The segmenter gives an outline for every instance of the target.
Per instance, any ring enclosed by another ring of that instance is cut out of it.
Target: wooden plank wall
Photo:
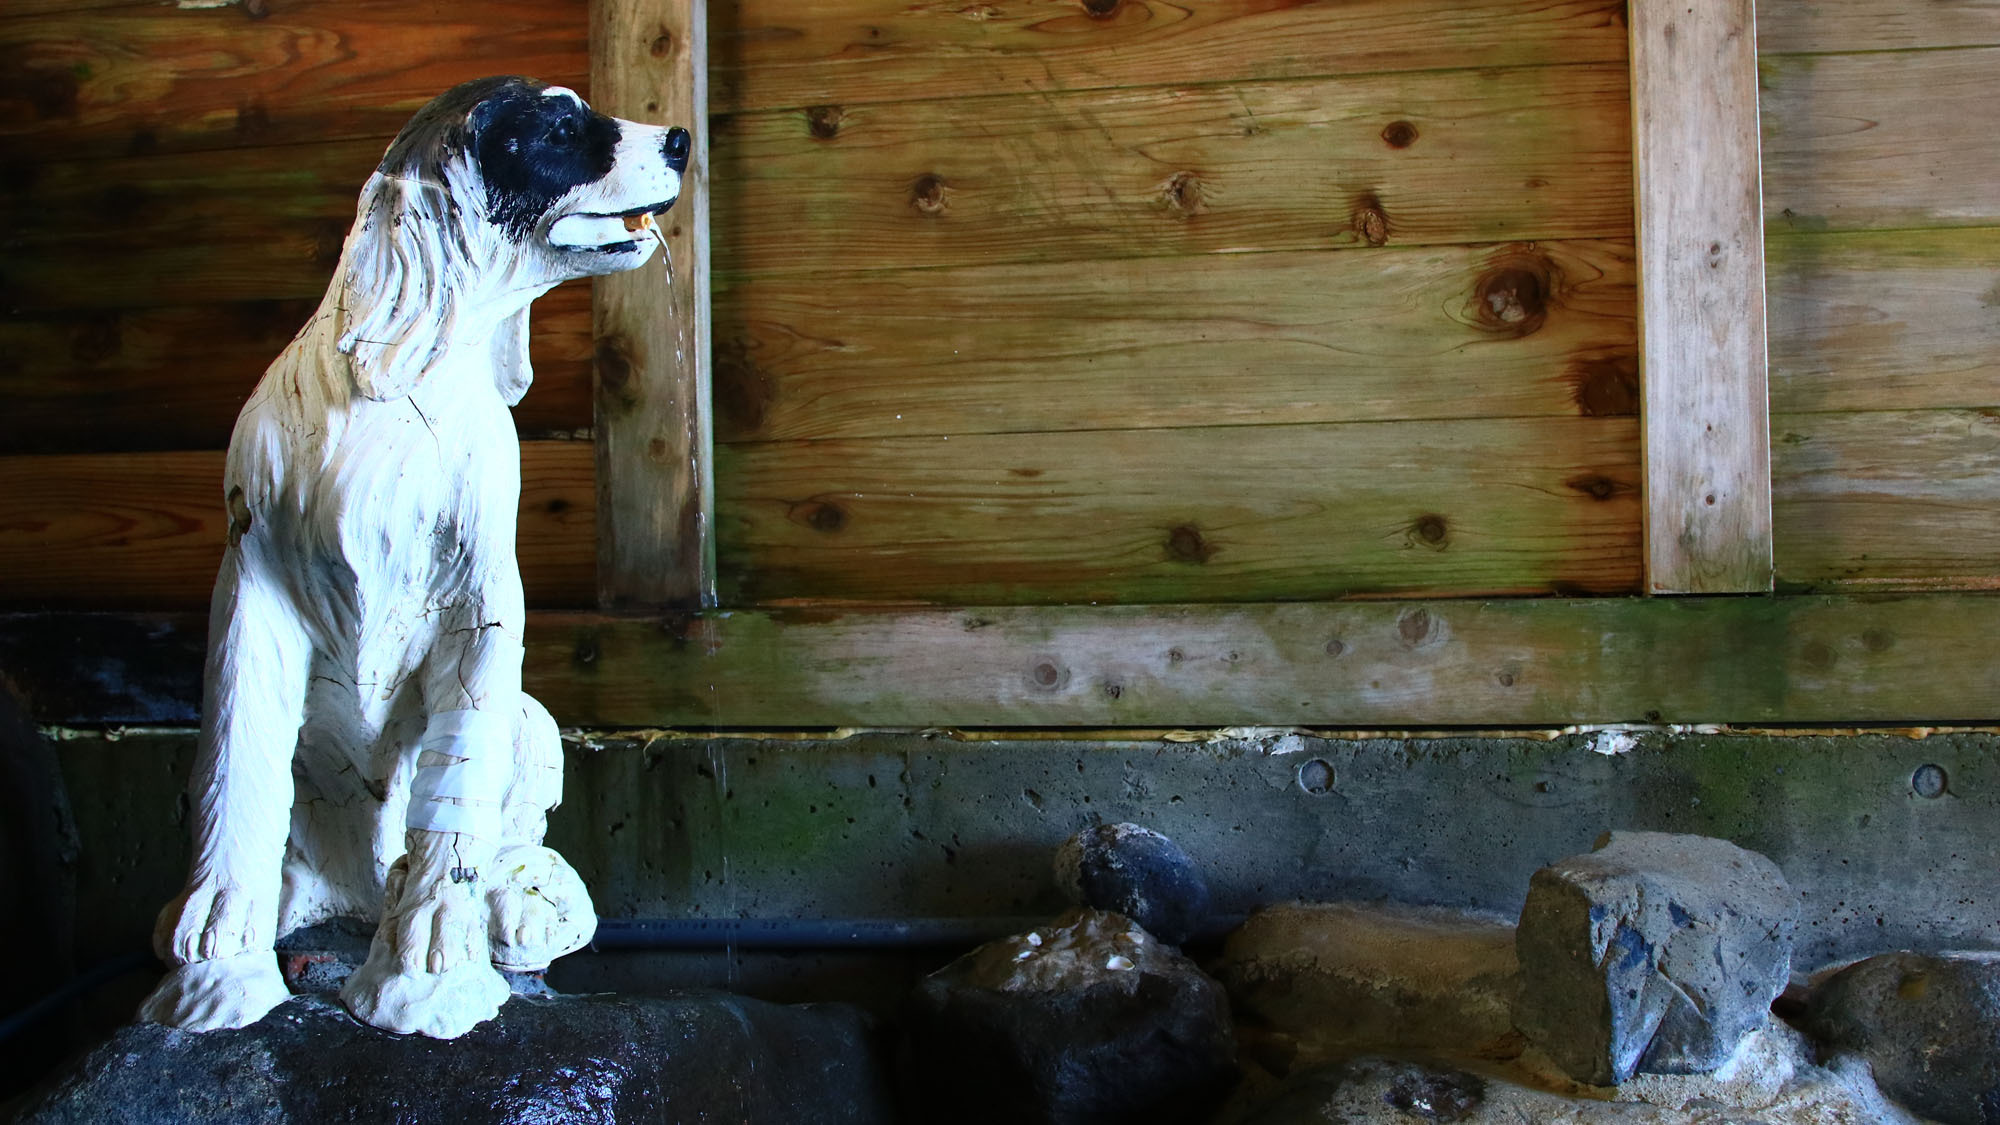
[[[1625,32],[1616,0],[1365,0],[1298,6],[1229,0],[1184,9],[1136,0],[914,7],[877,0],[738,0],[712,11],[719,527],[724,602],[1229,600],[1636,590],[1638,482]],[[406,114],[436,89],[481,73],[521,71],[586,88],[586,4],[494,0],[475,6],[360,0],[265,0],[203,11],[113,0],[20,0],[0,23],[0,604],[200,606],[220,544],[207,469],[243,396],[322,291],[361,180]],[[2000,572],[2000,150],[1987,123],[2000,91],[2000,8],[1990,0],[1773,2],[1761,10],[1777,568],[1781,589],[1993,587]],[[575,286],[548,297],[535,318],[536,387],[518,413],[532,480],[522,552],[536,606],[589,605],[591,527],[589,294]]]
[[[1776,564],[1780,589],[1986,589],[2000,586],[2000,144],[1992,107],[2000,102],[2000,2],[1953,0],[1917,5],[1877,0],[1768,0],[1758,6],[1763,119]]]

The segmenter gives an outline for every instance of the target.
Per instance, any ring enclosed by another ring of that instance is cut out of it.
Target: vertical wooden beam
[[[1629,11],[1639,265],[1646,492],[1647,590],[1659,594],[1768,592],[1772,587],[1772,536],[1758,89],[1752,0],[1631,0]]]
[[[600,111],[632,120],[685,127],[692,133],[692,155],[679,200],[663,219],[669,251],[639,270],[596,279],[594,297],[598,570],[598,603],[612,609],[698,608],[715,604],[710,396],[711,345],[706,50],[706,0],[593,0],[590,11],[591,103]],[[671,256],[672,275],[660,259]]]

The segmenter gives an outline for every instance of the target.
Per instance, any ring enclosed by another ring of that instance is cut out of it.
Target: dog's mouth
[[[558,249],[602,253],[623,253],[638,249],[643,241],[662,237],[656,219],[670,208],[676,200],[668,200],[618,212],[590,213],[574,213],[564,216],[551,225],[548,236],[549,243]]]

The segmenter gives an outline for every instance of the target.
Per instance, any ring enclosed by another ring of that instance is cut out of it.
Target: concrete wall
[[[1808,898],[1802,965],[1889,948],[2000,945],[2000,739],[1992,735],[1780,737],[1654,733],[1636,736],[1332,740],[1289,735],[1188,744],[1147,741],[960,741],[944,736],[869,733],[840,740],[585,739],[571,745],[565,805],[553,815],[549,841],[576,863],[606,917],[945,917],[1038,914],[1061,906],[1048,874],[1049,854],[1066,835],[1095,821],[1140,821],[1173,836],[1205,867],[1220,912],[1244,912],[1277,900],[1386,899],[1516,913],[1534,869],[1584,849],[1610,827],[1692,832],[1725,837],[1773,857]],[[58,748],[81,841],[77,871],[79,964],[144,946],[154,913],[183,878],[186,848],[180,789],[193,754],[191,733],[69,736]],[[1911,779],[1925,765],[1942,769],[1943,795],[1920,797]]]

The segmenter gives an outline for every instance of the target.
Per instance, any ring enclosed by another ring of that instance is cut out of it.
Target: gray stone
[[[1516,933],[1520,986],[1514,1024],[1573,1079],[1596,1085],[1616,1085],[1638,1073],[1687,1074],[1708,1071],[1727,1061],[1745,1035],[1761,1026],[1788,979],[1799,902],[1775,863],[1724,840],[1682,835],[1616,832],[1600,840],[1597,851],[1558,862],[1534,874]]]
[[[1186,941],[1209,915],[1209,889],[1191,857],[1168,837],[1137,824],[1123,823],[1089,827],[1071,836],[1057,850],[1054,861],[1056,883],[1072,904],[1125,915],[1165,942],[1178,945]]]
[[[877,1123],[895,1119],[870,1020],[844,1005],[780,1006],[719,993],[691,993],[668,997],[585,996],[511,1000],[492,1021],[449,1043],[388,1033],[360,1024],[323,995],[296,996],[247,1028],[195,1034],[148,1023],[128,1026],[68,1068],[25,1105],[20,1121],[49,1124],[118,1121],[124,1125],[425,1121],[468,1123],[638,1122]]]
[[[1050,1125],[1129,1122],[1157,1125],[1203,1121],[1236,1080],[1234,1040],[1225,991],[1186,958],[1117,914],[1078,909],[1042,929],[987,944],[926,978],[915,991],[908,1012],[910,1078],[925,1120],[963,1125],[1034,1122]]]
[[[1516,972],[1514,928],[1487,917],[1437,909],[1356,904],[1293,904],[1261,910],[1229,937],[1221,957],[1209,970],[1227,986],[1235,1014],[1310,1050],[1405,1048],[1482,1055],[1503,1054],[1518,1041],[1511,1022]]]
[[[1951,952],[1935,954],[1900,952],[1872,957],[1845,968],[1825,979],[1810,993],[1803,1022],[1807,1031],[1825,1042],[1867,1058],[1882,1092],[1912,1109],[1950,1125],[2000,1125],[2000,952]]]

